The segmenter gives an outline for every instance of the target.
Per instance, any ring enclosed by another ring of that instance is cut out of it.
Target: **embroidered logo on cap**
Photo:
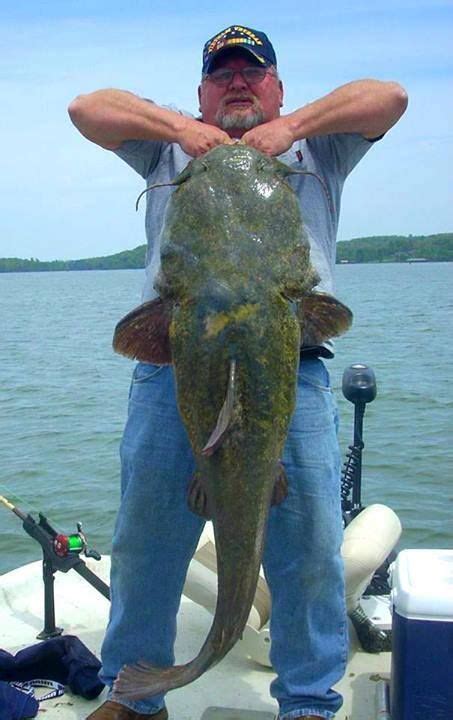
[[[214,37],[208,46],[207,53],[216,52],[225,46],[241,44],[263,46],[263,43],[250,29],[239,26],[231,26]],[[242,33],[243,37],[235,37],[237,33]]]

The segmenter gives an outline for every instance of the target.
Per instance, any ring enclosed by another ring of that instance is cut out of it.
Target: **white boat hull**
[[[192,684],[169,693],[167,700],[170,718],[177,720],[272,720],[277,714],[276,704],[269,695],[269,685],[274,675],[272,669],[263,667],[246,655],[244,643],[238,643],[223,661]],[[43,627],[43,598],[42,563],[37,561],[0,576],[0,646],[12,653],[38,642],[36,637]],[[66,574],[58,573],[55,577],[55,604],[57,625],[62,626],[65,633],[77,635],[98,657],[108,615],[110,603],[76,573],[72,571]],[[375,696],[377,681],[390,672],[390,653],[365,654],[354,641],[354,632],[351,628],[351,649],[347,672],[337,688],[345,698],[344,706],[337,715],[337,720],[376,720]],[[179,662],[184,662],[196,655],[211,626],[212,614],[206,609],[183,595],[179,616],[176,654]],[[87,701],[68,692],[63,696],[43,703],[46,720],[82,720],[105,699],[105,693],[93,701]],[[107,582],[109,573],[109,558],[104,556],[100,562],[87,561],[88,566]]]

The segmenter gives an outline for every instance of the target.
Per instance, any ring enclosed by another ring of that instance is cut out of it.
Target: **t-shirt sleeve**
[[[341,133],[311,138],[310,142],[316,147],[318,157],[324,167],[329,168],[331,172],[338,176],[344,180],[354,168],[361,159],[379,138],[370,140],[357,133]]]
[[[160,141],[134,140],[124,141],[121,146],[113,151],[119,157],[123,160],[139,174],[146,179],[158,163],[160,155],[165,144]]]
[[[162,151],[168,144],[168,142],[147,140],[136,140],[133,139],[123,142],[119,148],[112,151],[123,160],[139,174],[146,179],[158,164]],[[172,105],[163,105],[164,108],[188,117],[193,117],[191,114]],[[149,102],[153,102],[146,98]]]

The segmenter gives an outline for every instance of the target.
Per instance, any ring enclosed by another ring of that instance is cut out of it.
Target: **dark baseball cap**
[[[212,68],[213,61],[225,50],[238,49],[249,53],[261,64],[267,66],[272,65],[276,66],[277,62],[275,52],[271,43],[265,33],[249,28],[237,25],[233,25],[228,27],[215,35],[209,40],[205,44],[203,51],[203,57],[202,74],[208,74]]]

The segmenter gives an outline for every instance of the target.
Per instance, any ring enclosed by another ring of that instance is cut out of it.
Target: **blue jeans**
[[[342,561],[340,553],[342,530],[340,495],[340,460],[336,433],[337,425],[336,406],[330,389],[328,373],[321,359],[302,360],[299,372],[297,407],[292,419],[283,457],[289,484],[288,496],[282,504],[271,508],[263,564],[272,599],[271,634],[271,660],[277,675],[271,686],[271,694],[279,702],[281,720],[289,720],[302,714],[314,714],[331,719],[342,704],[341,696],[330,688],[343,676],[347,657],[347,640]],[[128,419],[121,446],[122,474],[122,499],[113,539],[111,582],[112,603],[110,618],[102,650],[102,680],[110,687],[122,665],[144,659],[158,665],[173,665],[177,613],[186,573],[203,528],[203,521],[187,508],[187,491],[194,469],[192,452],[176,406],[173,370],[169,367],[138,363],[131,384]],[[141,713],[156,713],[165,703],[162,695],[125,704]]]

